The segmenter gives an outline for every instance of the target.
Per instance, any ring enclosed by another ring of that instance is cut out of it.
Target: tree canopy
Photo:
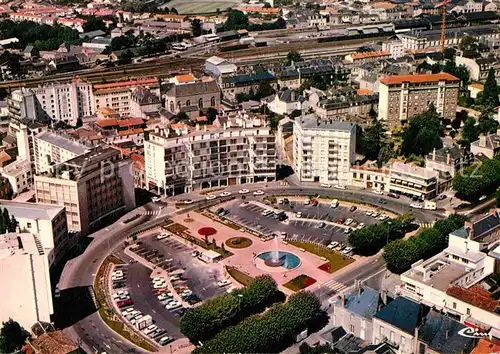
[[[224,29],[227,30],[234,30],[245,29],[248,27],[249,23],[248,17],[241,11],[233,9],[232,9],[228,12],[227,17],[227,19],[224,25]]]
[[[472,202],[478,200],[483,194],[487,195],[494,192],[500,185],[500,157],[495,157],[486,161],[480,165],[475,164],[464,169],[462,173],[455,175],[452,184],[453,188],[456,192],[456,196],[461,199]]]
[[[411,268],[411,265],[421,259],[426,259],[431,257],[440,252],[447,247],[448,237],[449,233],[462,227],[466,219],[463,215],[454,214],[445,219],[436,222],[433,228],[425,229],[418,233],[418,234],[407,239],[399,239],[389,243],[384,249],[383,257],[387,264],[388,269],[399,274]]]
[[[292,62],[294,62],[294,63],[302,61],[302,58],[300,54],[296,51],[290,51],[287,55],[287,61],[286,65],[291,65]]]
[[[198,36],[202,35],[203,31],[202,30],[202,23],[200,19],[193,19],[191,22],[191,27],[192,33],[194,37],[198,37]]]
[[[12,353],[20,349],[25,342],[25,340],[29,337],[29,333],[17,322],[11,319],[6,322],[4,322],[0,331],[0,352],[5,353]]]
[[[427,111],[410,119],[409,126],[404,130],[403,137],[402,149],[405,156],[408,156],[412,154],[419,156],[424,156],[434,150],[442,147],[441,135],[443,137],[444,130],[434,105],[431,103]]]
[[[365,129],[361,142],[361,148],[364,155],[370,160],[377,160],[381,166],[382,165],[395,155],[393,152],[391,144],[387,136],[387,131],[383,122],[374,117],[371,125]]]
[[[487,106],[496,107],[500,105],[500,102],[498,96],[499,92],[498,87],[496,80],[495,73],[495,69],[491,68],[488,73],[486,81],[484,85],[484,89],[482,93],[481,102],[482,106]]]
[[[92,15],[93,16],[90,16],[86,17],[86,22],[83,26],[84,33],[85,32],[89,32],[99,30],[106,31],[106,25],[101,17],[97,17]]]

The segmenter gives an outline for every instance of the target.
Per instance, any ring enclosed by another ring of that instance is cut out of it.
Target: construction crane
[[[437,7],[441,7],[442,11],[442,25],[441,32],[440,45],[441,53],[443,53],[445,49],[445,45],[446,33],[445,34],[446,26],[447,4],[451,2],[451,0],[444,0],[444,1],[438,4]]]

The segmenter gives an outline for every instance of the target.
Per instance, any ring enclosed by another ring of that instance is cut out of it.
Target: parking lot
[[[338,224],[349,219],[354,219],[352,225],[356,226],[362,223],[366,225],[374,224],[380,222],[379,218],[372,217],[366,214],[366,209],[357,208],[353,212],[349,206],[342,206],[340,205],[335,208],[330,207],[331,202],[318,203],[316,206],[306,205],[302,202],[291,201],[287,204],[282,204],[271,206],[263,206],[238,200],[234,200],[222,206],[230,211],[225,217],[235,222],[248,228],[259,232],[265,235],[281,232],[286,232],[289,239],[311,242],[326,245],[333,241],[341,242],[345,243],[348,235],[345,231],[347,226]],[[273,215],[267,216],[261,214],[268,209],[274,210],[278,209],[293,213],[294,219],[281,222],[273,217]],[[302,214],[300,218],[296,218],[297,211]],[[321,221],[326,225],[320,225]],[[377,210],[373,208],[369,210]]]

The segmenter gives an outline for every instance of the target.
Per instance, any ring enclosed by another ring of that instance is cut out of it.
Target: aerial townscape
[[[51,354],[171,354],[266,353],[305,354],[500,354],[500,0],[14,0],[0,5],[0,353]]]

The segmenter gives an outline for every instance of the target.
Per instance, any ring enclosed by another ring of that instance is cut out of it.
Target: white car
[[[382,191],[376,190],[374,191],[373,192],[373,193],[379,195],[383,195],[384,193]]]
[[[159,197],[154,197],[150,200],[155,203],[160,201],[162,199]]]
[[[225,279],[218,281],[217,284],[219,287],[223,287],[231,284],[231,281],[228,279]]]
[[[368,216],[371,216],[372,215],[372,211],[370,210],[368,210],[364,213]]]
[[[351,231],[351,227],[350,229],[349,227],[345,229],[344,232],[345,234],[349,234]]]
[[[326,247],[331,250],[338,246],[338,242],[334,241],[333,241]]]
[[[206,198],[206,200],[212,200],[216,199],[216,195],[208,195]]]
[[[302,218],[302,214],[303,216],[302,212],[298,211],[300,212],[296,212],[296,214],[295,214],[297,218]]]
[[[255,191],[254,190],[253,195],[257,196],[264,195],[264,192],[261,190],[256,190],[258,191]]]
[[[311,200],[309,199],[308,199],[304,201],[304,205],[310,205],[311,204]]]
[[[360,229],[364,228],[365,226],[365,224],[363,223],[361,223],[355,228],[359,230]]]
[[[344,190],[346,189],[346,186],[340,185],[335,185],[334,188]]]
[[[193,200],[189,199],[185,200],[184,199],[184,204],[189,205],[187,204],[192,204],[193,202]]]
[[[187,289],[183,291],[179,294],[179,295],[184,298],[192,295],[194,293],[191,290]]]
[[[154,289],[163,289],[167,287],[166,283],[155,283],[153,286]]]
[[[354,220],[352,218],[348,218],[345,222],[344,225],[348,226],[348,225],[352,224]]]
[[[374,218],[377,218],[380,214],[377,212],[372,212],[371,216]]]
[[[240,194],[248,194],[250,191],[247,189],[242,189],[237,192]]]
[[[411,202],[410,207],[418,209],[424,208],[423,207],[421,204],[417,203],[412,203]]]
[[[288,235],[287,232],[282,231],[281,234],[281,239],[286,239]]]
[[[337,208],[339,204],[339,203],[338,199],[334,199],[334,201],[333,199],[330,205],[330,208]]]
[[[172,310],[175,309],[179,307],[181,307],[181,303],[180,303],[176,301],[173,301],[169,303],[164,307],[168,310]]]
[[[162,234],[161,234],[156,237],[158,239],[156,240],[161,240],[166,238],[170,236],[169,235],[164,233]]]
[[[220,197],[224,197],[231,196],[232,193],[230,192],[222,192],[220,195]]]
[[[381,215],[380,215],[378,219],[381,221],[383,221],[387,219],[388,219],[388,215],[384,214],[383,214]]]
[[[347,255],[351,253],[352,252],[352,248],[351,247],[347,247],[341,252],[345,255]]]
[[[329,188],[332,186],[329,184],[323,183],[319,185],[322,187]]]

